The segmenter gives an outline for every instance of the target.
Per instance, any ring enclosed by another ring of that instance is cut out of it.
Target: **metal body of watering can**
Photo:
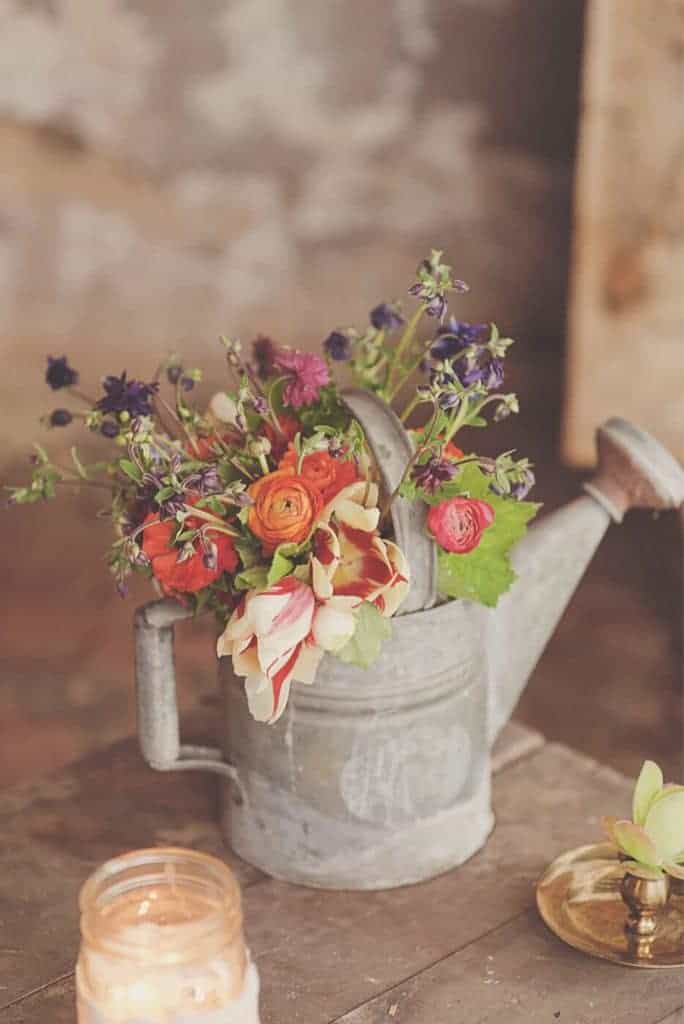
[[[412,589],[377,663],[366,671],[326,656],[313,686],[293,684],[287,709],[274,727],[255,722],[249,714],[242,680],[234,676],[228,659],[221,660],[219,675],[224,713],[217,747],[187,747],[180,742],[173,664],[173,623],[189,613],[171,600],[151,603],[136,613],[139,735],[144,758],[157,770],[208,769],[224,775],[222,820],[226,839],[237,854],[274,877],[310,886],[353,889],[388,888],[423,880],[464,862],[482,846],[495,822],[491,811],[489,752],[610,522],[619,522],[629,507],[672,508],[684,502],[684,474],[678,463],[652,438],[621,420],[610,420],[598,431],[599,467],[585,494],[535,525],[515,550],[514,562],[519,578],[494,612],[465,601],[437,603],[435,546],[424,529],[425,510],[417,503],[394,502],[394,532],[411,565]],[[366,392],[350,392],[344,397],[366,432],[386,488],[394,489],[412,451],[409,435],[384,403]]]

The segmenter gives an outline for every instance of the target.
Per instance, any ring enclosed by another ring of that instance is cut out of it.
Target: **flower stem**
[[[401,371],[401,360],[408,347],[413,340],[417,328],[424,310],[424,305],[422,302],[417,308],[408,322],[404,331],[389,361],[389,369],[385,391],[390,401],[394,394],[394,379],[397,368]]]

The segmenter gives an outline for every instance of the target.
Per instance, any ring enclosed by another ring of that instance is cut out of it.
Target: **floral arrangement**
[[[643,765],[633,793],[632,820],[621,820],[611,817],[605,817],[602,822],[605,831],[610,839],[626,859],[626,866],[631,872],[646,878],[658,878],[666,874],[679,879],[684,879],[684,786],[672,784],[665,785],[661,769],[655,762],[646,760]]]
[[[148,382],[122,375],[104,377],[101,397],[89,397],[79,389],[79,375],[65,357],[47,359],[46,384],[74,400],[45,417],[49,428],[66,428],[77,421],[114,444],[113,455],[89,465],[72,446],[70,467],[58,465],[36,444],[30,485],[11,489],[10,502],[21,504],[52,498],[60,487],[95,486],[110,493],[106,510],[116,532],[108,563],[121,594],[131,571],[151,576],[160,591],[200,611],[212,609],[222,626],[217,653],[231,656],[236,673],[245,677],[250,710],[257,719],[275,723],[286,705],[291,682],[312,683],[324,652],[366,668],[377,656],[410,585],[409,565],[392,537],[391,506],[397,496],[428,504],[427,527],[439,549],[439,589],[443,599],[466,598],[492,606],[515,579],[508,553],[539,506],[524,500],[535,479],[529,462],[506,452],[494,460],[473,453],[460,436],[466,428],[482,428],[519,410],[515,394],[502,393],[505,356],[512,343],[491,324],[470,324],[447,316],[447,295],[467,290],[435,250],[420,265],[409,292],[416,304],[409,316],[398,303],[382,303],[373,309],[366,329],[340,328],[327,335],[320,355],[283,347],[259,336],[247,358],[239,341],[222,338],[231,383],[200,412],[190,400],[201,371],[184,367],[177,356],[168,357]],[[395,494],[380,494],[376,470],[362,430],[344,403],[335,378],[342,373],[356,386],[370,389],[390,405],[409,393],[400,416],[405,424],[427,410],[423,425],[413,430],[415,449]],[[435,325],[426,339],[418,336],[422,322]]]

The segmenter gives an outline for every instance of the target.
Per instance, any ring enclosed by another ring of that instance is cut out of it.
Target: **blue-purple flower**
[[[78,372],[68,365],[67,357],[54,357],[48,356],[48,366],[45,377],[47,384],[54,390],[58,390],[64,388],[73,386],[78,382],[79,376]]]
[[[334,361],[346,361],[350,359],[352,355],[352,349],[351,340],[347,332],[336,330],[329,334],[323,343],[323,347],[327,355]]]
[[[457,465],[452,461],[433,456],[426,463],[414,466],[411,475],[413,481],[428,494],[435,494],[443,484],[449,482],[459,470]]]
[[[389,333],[398,330],[404,323],[404,318],[396,304],[382,303],[372,309],[370,313],[370,321],[373,327],[379,330],[384,330]]]
[[[484,342],[489,331],[489,324],[473,324],[450,317],[447,323],[438,330],[430,349],[430,354],[436,359],[444,360],[452,358],[470,347]]]
[[[113,439],[117,437],[120,429],[118,423],[112,419],[104,419],[100,427],[100,433],[105,437],[109,439]]]
[[[479,383],[488,390],[495,390],[503,385],[504,377],[504,371],[503,360],[495,356],[487,349],[482,349],[466,367],[456,368],[459,378],[466,387]]]
[[[96,407],[104,413],[118,413],[127,412],[131,417],[151,415],[153,411],[151,403],[152,398],[158,387],[158,383],[154,382],[149,384],[133,379],[128,381],[125,370],[120,377],[109,375],[103,381],[105,396],[99,400]]]

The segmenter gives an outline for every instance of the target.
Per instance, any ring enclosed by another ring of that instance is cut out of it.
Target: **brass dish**
[[[632,967],[661,968],[684,966],[684,893],[681,886],[672,886],[665,906],[658,912],[655,930],[650,934],[640,934],[633,928],[628,928],[628,908],[622,897],[622,886],[625,870],[614,847],[608,843],[583,846],[561,855],[547,868],[537,884],[536,896],[538,909],[546,925],[563,941],[584,953]]]

